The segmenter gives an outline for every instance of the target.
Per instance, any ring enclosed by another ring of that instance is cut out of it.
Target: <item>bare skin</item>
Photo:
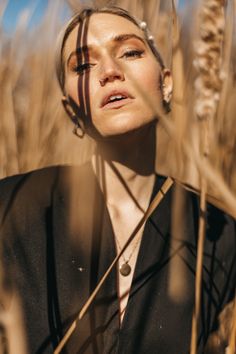
[[[105,168],[104,172],[106,184],[106,191],[103,191],[106,197],[107,206],[112,224],[115,237],[117,252],[119,252],[143,216],[144,212],[148,207],[152,192],[155,179],[155,133],[154,126],[151,125],[138,132],[134,133],[133,138],[133,149],[131,143],[131,137],[128,141],[128,144],[124,144],[124,136],[122,143],[117,141],[117,144],[109,143],[103,143],[98,145],[99,153],[105,158],[104,163]],[[120,325],[123,319],[128,300],[138,254],[143,232],[144,225],[126,250],[120,260],[117,268],[118,280],[118,293],[120,304]],[[122,276],[119,270],[123,263],[128,260],[132,272],[126,277]],[[93,166],[95,166],[94,159],[93,160]],[[121,179],[116,176],[120,175]]]

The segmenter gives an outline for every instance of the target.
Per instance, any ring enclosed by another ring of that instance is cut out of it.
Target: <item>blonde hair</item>
[[[165,67],[161,56],[158,50],[155,45],[153,38],[150,34],[145,22],[143,22],[137,19],[124,9],[116,6],[109,6],[111,7],[93,8],[85,8],[80,12],[74,15],[61,31],[59,34],[56,47],[56,72],[59,84],[63,93],[65,93],[64,87],[65,83],[65,78],[64,59],[63,61],[64,53],[64,47],[67,39],[72,30],[79,24],[84,22],[83,21],[87,18],[93,14],[100,13],[104,13],[117,15],[125,18],[133,23],[143,31],[148,45],[159,63],[162,69]]]

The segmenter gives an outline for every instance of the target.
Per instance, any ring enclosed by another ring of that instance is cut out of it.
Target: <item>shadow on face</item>
[[[117,15],[105,13],[95,13],[73,29],[67,38],[64,49],[65,71],[65,88],[72,111],[78,118],[80,123],[85,129],[87,133],[97,140],[123,135],[142,128],[155,119],[154,112],[143,96],[142,92],[148,94],[154,105],[161,105],[163,97],[162,84],[168,75],[163,75],[160,64],[152,52],[145,38],[144,32],[137,26],[127,19]]]

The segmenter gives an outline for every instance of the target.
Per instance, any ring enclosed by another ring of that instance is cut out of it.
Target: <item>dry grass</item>
[[[0,85],[1,89],[0,106],[2,114],[0,134],[1,134],[0,155],[0,177],[6,176],[51,164],[66,163],[81,163],[91,154],[87,142],[80,142],[71,133],[71,124],[62,110],[60,103],[60,94],[54,75],[54,60],[52,46],[59,26],[58,15],[61,6],[52,1],[42,24],[30,33],[26,28],[28,18],[22,18],[13,36],[9,38],[1,30],[0,75]],[[196,72],[192,64],[194,51],[193,44],[196,37],[196,26],[193,19],[191,23],[191,31],[187,30],[189,26],[185,17],[173,27],[171,20],[173,14],[171,10],[171,1],[162,1],[153,0],[146,5],[140,6],[140,1],[120,1],[114,2],[127,8],[133,13],[147,21],[151,30],[154,34],[162,54],[167,64],[172,67],[175,85],[174,96],[172,107],[172,117],[168,118],[175,123],[178,144],[176,148],[160,126],[159,146],[165,145],[165,149],[158,148],[158,170],[176,176],[178,171],[178,178],[196,186],[199,182],[195,164],[188,159],[183,152],[181,143],[184,139],[194,145],[198,144],[199,129],[193,113],[193,103],[194,93],[193,84]],[[210,155],[215,167],[224,177],[231,190],[236,192],[235,163],[235,128],[233,114],[235,107],[235,69],[233,65],[235,54],[233,31],[233,2],[229,1],[227,16],[231,16],[231,21],[227,21],[225,51],[225,61],[223,67],[223,71],[228,80],[224,80],[223,92],[217,119],[214,120],[214,145]],[[77,1],[69,0],[74,9],[82,8]],[[108,2],[99,0],[95,4],[104,4]],[[157,15],[164,8],[165,13]],[[156,16],[150,15],[156,10]]]
[[[80,163],[86,158],[84,146],[87,143],[81,145],[71,133],[72,127],[68,119],[63,112],[60,102],[60,93],[55,76],[54,67],[54,51],[52,50],[59,27],[59,14],[62,6],[56,2],[51,2],[41,25],[31,31],[27,30],[27,24],[29,20],[24,13],[18,24],[16,31],[10,38],[2,30],[0,34],[1,38],[0,69],[0,86],[1,90],[0,105],[1,113],[0,132],[1,136],[0,153],[0,176],[2,177],[48,165],[63,163]]]
[[[219,34],[222,41],[222,48],[212,47],[212,51],[207,50],[203,42],[195,56],[195,45],[199,39],[199,27],[203,31],[201,21],[195,15],[203,3],[195,1],[195,8],[188,8],[188,16],[179,17],[173,9],[172,1],[150,0],[148,2],[135,0],[130,1],[119,0],[115,1],[97,0],[89,3],[100,5],[115,3],[126,8],[138,17],[146,21],[156,40],[167,65],[171,67],[175,83],[172,106],[172,114],[168,117],[161,118],[158,130],[157,169],[161,173],[173,176],[183,182],[199,190],[201,177],[212,187],[206,191],[217,198],[219,204],[232,215],[236,215],[236,128],[234,117],[236,106],[236,68],[235,64],[236,54],[235,27],[236,1],[228,0],[226,10],[227,21],[224,25],[221,12],[213,20],[206,14],[202,18],[205,26],[209,20],[209,28],[214,31],[217,26],[215,20],[219,20],[218,24],[223,29]],[[60,104],[60,94],[54,74],[54,54],[53,50],[56,34],[60,26],[59,15],[64,1],[49,1],[49,6],[41,24],[31,31],[27,30],[30,13],[22,16],[13,35],[9,37],[0,26],[0,109],[1,113],[0,128],[0,178],[48,165],[63,164],[80,164],[91,156],[92,146],[88,140],[80,141],[71,133],[72,127]],[[177,283],[170,282],[170,291],[171,295],[178,293],[178,299],[182,295]],[[74,12],[82,6],[75,0],[67,0]],[[0,5],[0,20],[7,2],[2,1]],[[209,161],[205,166],[201,157],[202,151]],[[184,204],[177,194],[176,205]],[[182,210],[178,210],[176,225]],[[199,69],[202,75],[196,82]],[[194,104],[197,91],[197,105]],[[213,0],[207,3],[215,4]]]

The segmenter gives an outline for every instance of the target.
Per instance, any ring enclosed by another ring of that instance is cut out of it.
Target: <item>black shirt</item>
[[[53,167],[5,179],[0,183],[1,225],[1,236],[4,241],[4,258],[6,273],[5,283],[8,288],[18,288],[22,302],[29,349],[30,353],[52,353],[65,332],[111,263],[116,254],[115,242],[111,223],[104,199],[90,164],[79,167]],[[121,327],[119,325],[119,308],[117,292],[117,270],[114,268],[96,298],[94,303],[77,327],[66,347],[65,353],[108,354],[152,354],[157,353],[166,354],[189,353],[192,315],[194,300],[194,291],[197,245],[198,211],[198,199],[189,192],[187,196],[186,220],[184,232],[179,236],[175,234],[175,241],[171,240],[171,224],[172,190],[170,190],[145,225],[125,315]],[[204,253],[202,299],[198,353],[202,353],[204,344],[209,334],[214,328],[219,310],[234,296],[236,273],[236,244],[235,223],[231,218],[212,206],[209,206],[208,225]],[[184,296],[180,302],[170,296],[169,287],[170,274],[177,259],[182,266],[181,279],[184,285]],[[157,175],[152,197],[157,193],[166,178]]]

